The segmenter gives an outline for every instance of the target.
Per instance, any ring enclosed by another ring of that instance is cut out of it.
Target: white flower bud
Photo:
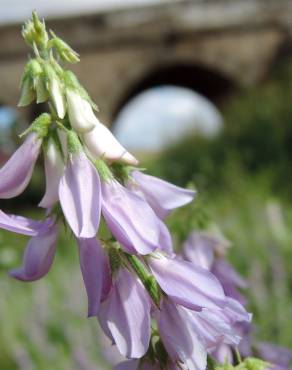
[[[76,92],[73,89],[67,88],[66,93],[68,108],[69,119],[71,124],[72,128],[79,133],[85,133],[90,131],[94,128],[98,121],[89,102],[82,97]]]
[[[66,113],[65,103],[64,98],[60,84],[59,80],[55,78],[53,78],[50,83],[50,87],[49,89],[52,100],[58,116],[59,118],[63,119]]]
[[[50,139],[47,146],[44,157],[45,166],[46,186],[46,191],[44,196],[39,204],[39,206],[44,208],[48,208],[54,205],[58,200],[58,193],[59,183],[64,171],[64,164],[62,156],[60,150],[57,146],[53,139]]]
[[[96,159],[101,157],[106,159],[110,161],[120,161],[132,165],[138,165],[138,160],[127,151],[117,140],[106,126],[97,121],[95,128],[91,131],[83,135],[83,139],[88,150],[92,157]]]

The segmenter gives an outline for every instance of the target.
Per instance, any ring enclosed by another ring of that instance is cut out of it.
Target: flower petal
[[[78,153],[70,156],[63,176],[61,179],[59,187],[59,197],[62,209],[67,220],[72,230],[77,238],[91,238],[96,235],[100,220],[101,202],[100,180],[97,172],[84,153]]]
[[[83,135],[83,139],[91,155],[96,159],[101,157],[106,159],[110,161],[120,161],[132,165],[137,165],[138,163],[137,159],[130,154],[117,140],[114,136],[106,126],[97,121],[96,125],[93,130]]]
[[[26,281],[32,281],[37,280],[41,278],[48,273],[53,261],[55,253],[57,236],[58,236],[58,228],[56,224],[53,224],[46,229],[41,231],[38,235],[33,237],[29,242],[24,253],[23,266],[17,269],[10,271],[10,275],[15,278],[19,280]]]
[[[56,146],[56,145],[52,139],[48,143],[47,150],[46,150],[44,159],[45,165],[46,187],[46,191],[44,196],[39,204],[39,206],[44,208],[48,208],[52,206],[57,202],[59,198],[58,193],[59,183],[64,171],[64,164],[62,156],[60,150]]]
[[[72,89],[66,89],[66,95],[68,106],[68,110],[69,118],[72,128],[79,133],[85,133],[91,131],[95,126],[99,122],[95,116],[91,106],[89,102],[88,102]]]
[[[103,311],[104,319],[112,337],[122,355],[128,358],[140,358],[145,354],[148,348],[150,339],[150,316],[151,302],[144,288],[134,276],[130,272],[125,269],[120,269],[116,278],[116,280],[107,300],[105,302],[107,309]]]
[[[0,198],[5,199],[12,198],[17,196],[22,193],[27,186],[30,180],[33,170],[36,161],[38,156],[42,141],[42,140],[38,138],[36,133],[30,133],[27,137],[23,144],[16,150],[12,156],[0,170]]]
[[[163,219],[168,216],[171,211],[176,208],[180,207],[189,203],[195,198],[196,192],[192,190],[181,188],[170,183],[153,176],[147,175],[139,171],[134,171],[130,174],[138,184],[140,189],[143,193],[146,199],[155,212],[156,212],[157,216]]]
[[[97,315],[99,310],[100,303],[102,295],[103,286],[103,282],[105,278],[104,274],[107,270],[107,267],[103,265],[106,264],[106,258],[102,247],[101,246],[99,241],[95,238],[88,239],[78,239],[79,251],[80,265],[88,297],[88,315],[89,317]],[[109,275],[107,278],[110,279]]]
[[[169,355],[173,361],[180,361],[184,363],[189,370],[205,370],[207,362],[207,352],[192,326],[192,318],[185,309],[176,305],[172,302],[166,299],[165,299],[161,307],[161,310],[156,310],[155,315],[157,319],[158,327],[159,332],[164,345]]]
[[[201,232],[192,232],[187,239],[183,244],[183,253],[186,259],[191,262],[200,266],[203,268],[210,270],[214,261],[214,249],[218,243],[216,238],[214,238]]]
[[[131,360],[127,361],[120,363],[114,367],[114,370],[137,370],[139,365],[139,360]]]
[[[0,228],[17,233],[24,235],[32,236],[36,236],[42,229],[44,229],[54,222],[51,218],[44,221],[38,221],[24,217],[10,214],[6,214],[0,210]]]
[[[204,307],[213,308],[224,306],[226,302],[226,298],[219,282],[213,274],[206,270],[189,262],[172,258],[167,258],[162,255],[158,257],[149,257],[148,260],[151,270],[162,290],[168,295],[177,303],[191,309],[200,309]]]
[[[102,212],[108,226],[115,237],[129,253],[134,253],[147,254],[159,247],[161,235],[161,226],[160,221],[147,203],[143,199],[121,185],[116,180],[102,183]]]

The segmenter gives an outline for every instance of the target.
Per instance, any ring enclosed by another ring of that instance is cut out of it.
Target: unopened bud
[[[54,68],[48,63],[45,63],[44,66],[45,79],[46,83],[46,87],[48,91],[55,109],[59,118],[63,119],[66,113],[65,102],[63,92],[62,84],[60,79]]]
[[[22,79],[21,86],[21,94],[20,99],[18,105],[21,106],[25,106],[29,104],[36,98],[37,103],[45,102],[48,98],[48,92],[45,86],[44,79],[44,75],[42,66],[37,59],[31,59],[26,65]]]
[[[60,38],[56,36],[54,32],[50,31],[51,35],[52,33],[53,38],[49,41],[48,46],[50,48],[54,47],[57,53],[63,61],[71,63],[75,63],[79,62],[79,55],[65,42]]]
[[[45,48],[48,41],[48,36],[44,22],[45,21],[41,22],[38,17],[35,11],[32,14],[32,19],[25,23],[25,24],[22,30],[22,34],[26,42],[30,45],[36,44],[36,45],[41,47],[42,49]]]

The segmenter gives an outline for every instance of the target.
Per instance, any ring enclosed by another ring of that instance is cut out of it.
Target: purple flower
[[[245,281],[223,257],[217,257],[218,253],[222,255],[222,249],[225,249],[224,245],[222,246],[222,240],[214,236],[201,232],[192,232],[183,245],[183,254],[187,260],[192,262],[193,264],[198,265],[211,271],[215,275],[222,285],[226,295],[239,301],[241,303],[245,305],[246,301],[243,296],[239,293],[238,288],[247,288],[247,284]]]
[[[22,193],[27,186],[31,178],[32,174],[40,149],[43,140],[38,137],[37,133],[33,132],[28,135],[22,145],[16,150],[12,156],[0,170],[0,198],[4,199],[11,198],[15,197]]]
[[[223,287],[225,294],[229,297],[233,298],[242,304],[246,304],[246,299],[239,293],[238,288],[247,288],[247,284],[245,280],[239,275],[229,263],[222,258],[218,258],[214,263],[211,270],[212,272],[218,279],[221,283]]]
[[[200,312],[189,312],[193,319],[192,324],[194,329],[203,342],[205,347],[209,350],[215,348],[223,343],[235,346],[239,344],[241,338],[235,333],[237,332],[233,329],[229,319],[225,316],[220,314],[220,310],[212,310],[204,309]]]
[[[53,223],[53,220],[49,218],[44,221],[38,221],[34,220],[24,217],[16,215],[6,214],[0,210],[0,228],[13,232],[18,233],[24,235],[32,236],[36,236],[42,230],[46,230],[47,227]]]
[[[134,254],[138,253],[143,254],[149,254],[154,250],[161,247],[161,242],[167,250],[171,250],[171,239],[165,227],[145,200],[133,192],[125,188],[115,180],[110,180],[106,182],[102,182],[102,212],[108,226],[115,237],[121,244],[127,252]]]
[[[290,367],[292,360],[292,350],[284,347],[277,346],[273,344],[265,342],[263,342],[256,345],[256,348],[259,355],[262,359],[270,363],[271,365],[269,368],[273,370],[286,370],[290,369]]]
[[[134,171],[130,174],[136,183],[137,184],[129,184],[133,189],[137,185],[137,190],[143,193],[145,198],[157,215],[159,217],[162,219],[166,218],[173,209],[180,207],[189,203],[195,198],[196,192],[192,190],[184,189],[176,186],[170,183],[153,176],[147,175],[139,171]]]
[[[58,236],[58,226],[55,224],[50,224],[46,229],[42,229],[37,235],[31,238],[28,244],[24,253],[23,264],[20,268],[12,270],[10,273],[11,276],[19,280],[26,281],[32,281],[37,280],[41,278],[48,273],[53,261],[55,253],[57,236]]]
[[[218,240],[212,236],[206,234],[202,232],[191,232],[187,239],[183,244],[183,254],[185,258],[189,261],[206,269],[210,270],[213,264],[215,258],[214,251],[218,244]]]
[[[61,179],[59,186],[59,197],[61,206],[64,214],[73,232],[77,238],[91,238],[96,235],[100,220],[101,202],[100,180],[96,170],[83,152],[78,151],[70,154],[64,175]]]
[[[227,362],[232,364],[233,362],[233,355],[232,348],[231,346],[224,343],[220,343],[214,350],[211,351],[212,358],[213,357],[218,363],[223,364]]]
[[[154,364],[147,360],[130,360],[128,361],[127,361],[120,363],[114,367],[114,370],[160,370],[161,368],[159,364],[155,363]],[[170,367],[168,366],[163,369],[167,370],[170,370]],[[172,368],[173,370],[175,369],[173,368]]]
[[[204,307],[209,308],[218,308],[218,306],[223,307],[226,303],[226,298],[219,282],[216,277],[206,270],[189,262],[172,258],[168,258],[161,255],[157,254],[154,256],[148,257],[148,263],[155,278],[163,291],[175,302],[191,309],[197,310]]]
[[[153,363],[149,360],[145,360],[144,359],[140,360],[131,360],[120,363],[114,367],[114,370],[159,370],[162,368],[161,367],[157,362]],[[178,364],[170,360],[169,360],[166,365],[163,369],[168,370],[187,370],[185,366],[182,364]]]
[[[100,243],[95,237],[90,239],[78,239],[79,251],[80,265],[88,297],[88,317],[95,316],[98,314],[100,303],[102,296],[108,293],[109,287],[110,276],[108,262],[106,256]]]
[[[154,314],[157,320],[159,334],[166,350],[173,362],[179,362],[185,364],[187,369],[192,370],[205,370],[207,363],[207,352],[201,339],[193,327],[193,317],[188,310],[172,302],[168,299],[164,299],[160,310],[156,310]]]
[[[44,156],[45,171],[46,183],[46,191],[44,196],[38,206],[45,208],[49,208],[53,206],[57,202],[59,198],[58,191],[60,180],[64,172],[64,164],[62,155],[60,150],[55,143],[53,139],[49,139],[46,150]]]
[[[151,303],[148,295],[144,288],[133,274],[122,267],[114,278],[112,288],[107,298],[102,302],[98,316],[101,325],[106,335],[110,337],[116,345],[122,355],[128,358],[139,358],[143,356],[148,349],[150,338],[150,315]]]

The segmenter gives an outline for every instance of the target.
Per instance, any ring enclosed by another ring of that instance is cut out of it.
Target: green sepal
[[[48,134],[50,127],[52,123],[52,119],[51,115],[47,113],[43,113],[34,120],[28,128],[28,129],[23,132],[20,136],[21,137],[30,133],[31,132],[36,132],[39,138],[44,139]]]
[[[114,276],[118,271],[123,264],[121,256],[119,249],[114,246],[110,246],[108,250],[109,261],[111,272],[112,275]]]
[[[19,107],[23,107],[27,106],[33,102],[36,98],[36,94],[33,88],[33,82],[29,76],[25,76],[22,80],[21,87],[20,98],[18,104]]]
[[[114,177],[110,169],[107,164],[100,158],[94,161],[95,168],[97,169],[97,170],[99,174],[102,181],[107,182],[114,179]]]
[[[78,136],[74,131],[70,130],[68,130],[67,133],[67,139],[68,153],[72,154],[79,153],[83,151],[82,144],[81,144]]]
[[[60,38],[56,36],[56,35],[51,29],[50,32],[53,37],[53,38],[49,40],[48,45],[48,49],[54,48],[61,59],[66,62],[72,63],[76,63],[80,61],[79,56],[69,45]]]
[[[74,73],[68,70],[66,70],[63,74],[63,81],[64,79],[65,88],[71,89],[77,93],[78,94],[92,106],[92,108],[98,111],[98,107],[96,105],[92,100],[87,92],[80,83],[78,79]]]
[[[270,366],[270,364],[258,358],[250,357],[246,358],[243,361],[234,368],[237,370],[264,370],[269,368]]]
[[[137,256],[128,254],[129,253],[124,253],[125,256],[133,269],[136,273],[139,278],[152,299],[155,304],[159,309],[160,305],[160,301],[161,297],[159,285],[157,283],[154,277],[150,274],[145,265]]]

